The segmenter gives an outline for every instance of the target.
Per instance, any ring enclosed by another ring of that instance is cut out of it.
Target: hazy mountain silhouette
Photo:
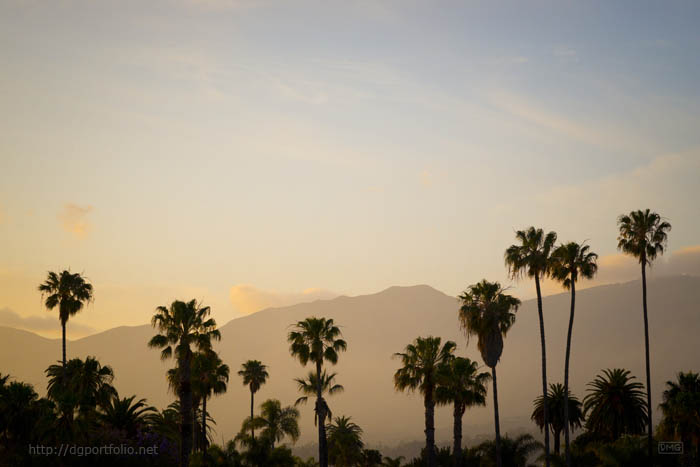
[[[372,295],[338,298],[267,310],[230,321],[221,328],[222,340],[217,346],[223,360],[232,367],[228,393],[212,400],[209,406],[217,422],[217,439],[234,437],[249,409],[249,393],[235,373],[246,359],[260,359],[269,366],[270,380],[256,395],[257,403],[273,396],[290,405],[298,396],[293,378],[305,375],[307,371],[290,357],[286,337],[289,325],[310,315],[333,317],[341,326],[349,347],[334,370],[338,372],[337,381],[345,386],[345,392],[330,398],[329,403],[334,415],[350,415],[364,429],[367,442],[387,444],[423,439],[423,409],[421,397],[395,393],[391,376],[400,363],[391,357],[417,336],[435,335],[458,342],[458,353],[481,362],[475,340],[468,344],[457,322],[458,300],[430,287],[421,285],[410,287],[393,287]],[[643,383],[644,349],[640,281],[602,286],[578,292],[571,361],[571,388],[578,397],[585,395],[585,386],[602,368],[627,367]],[[654,407],[659,403],[664,382],[674,378],[677,371],[700,370],[700,276],[666,276],[649,281],[649,296]],[[162,409],[175,398],[168,391],[164,373],[174,362],[160,362],[158,351],[147,348],[146,343],[155,331],[148,325],[132,327],[119,327],[68,343],[68,358],[92,355],[115,369],[115,384],[122,396],[135,394]],[[503,430],[536,429],[529,419],[533,400],[541,391],[539,333],[535,301],[524,301],[515,325],[507,337],[499,371],[499,399]],[[43,370],[60,358],[61,340],[49,339],[24,331],[0,326],[0,371],[32,384],[40,394],[45,394],[46,382]],[[566,293],[544,298],[549,382],[562,381],[569,297]],[[491,406],[467,411],[464,420],[465,438],[493,432]],[[443,407],[436,412],[437,441],[447,441],[451,435],[451,411]],[[302,444],[314,440],[313,403],[301,408]]]

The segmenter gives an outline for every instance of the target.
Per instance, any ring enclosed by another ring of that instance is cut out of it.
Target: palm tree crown
[[[256,393],[262,385],[264,385],[269,377],[267,366],[258,360],[249,360],[241,365],[241,370],[238,371],[238,375],[243,378],[243,385],[248,386],[252,393]]]
[[[314,371],[310,371],[305,379],[299,378],[295,378],[299,391],[305,395],[300,397],[295,401],[295,405],[305,404],[308,400],[308,397],[316,394],[318,386],[318,376]],[[336,373],[328,373],[323,369],[321,376],[321,394],[333,395],[344,391],[344,387],[340,384],[335,383]],[[324,397],[323,406],[328,417],[332,417],[332,413]],[[314,422],[316,424],[318,420],[318,414],[316,410]]]
[[[442,366],[452,359],[456,344],[451,341],[446,341],[441,347],[441,338],[431,336],[424,338],[420,337],[406,347],[404,352],[394,354],[395,357],[400,358],[403,366],[396,371],[394,377],[395,388],[400,391],[413,391],[417,390],[424,395],[433,394],[438,381],[438,376]]]
[[[568,411],[569,425],[571,429],[581,427],[583,419],[582,403],[569,391],[568,397],[565,398],[565,390],[564,385],[560,383],[551,384],[547,396],[547,406],[549,411],[548,424],[549,428],[554,436],[554,448],[556,453],[559,454],[559,441],[561,432],[563,431],[565,422],[564,407],[568,400],[569,409]],[[534,408],[531,418],[542,431],[545,427],[544,412],[544,398],[540,396],[534,400]]]
[[[281,441],[285,436],[289,436],[294,443],[299,438],[300,432],[298,423],[299,415],[299,411],[294,407],[282,407],[280,401],[276,399],[269,399],[260,405],[260,415],[253,418],[248,418],[244,421],[241,432],[244,433],[252,427],[262,429],[261,436],[262,440],[269,442],[272,446],[276,443]]]
[[[332,423],[328,424],[327,428],[329,444],[329,459],[332,464],[339,467],[347,467],[357,465],[362,461],[362,452],[364,445],[362,438],[363,431],[358,425],[351,421],[351,417],[341,416],[335,418]]]
[[[535,227],[529,227],[527,230],[516,231],[516,238],[520,243],[509,246],[504,255],[505,263],[512,278],[516,279],[520,277],[524,274],[531,278],[537,277],[541,278],[548,273],[550,256],[557,238],[557,234],[553,231],[545,234],[543,230]]]
[[[552,254],[551,274],[554,279],[560,282],[569,291],[579,278],[591,279],[597,273],[597,261],[598,255],[590,250],[589,245],[570,242],[560,246]]]
[[[641,210],[633,211],[626,215],[619,216],[618,221],[619,232],[618,241],[618,249],[637,258],[640,263],[649,263],[655,259],[658,255],[663,254],[667,243],[668,233],[671,229],[671,224],[663,219],[656,213],[647,209],[643,211]]]
[[[289,332],[288,339],[292,356],[296,357],[304,367],[310,361],[317,364],[327,361],[332,364],[336,364],[338,360],[338,353],[347,349],[347,344],[344,340],[340,338],[341,334],[339,327],[335,325],[333,319],[311,317],[305,320],[297,322],[294,330]]]
[[[677,381],[666,381],[666,389],[663,394],[663,401],[660,405],[663,415],[659,428],[660,433],[672,439],[679,439],[688,444],[689,451],[693,443],[696,447],[700,444],[700,374],[692,372],[680,372],[677,377]]]

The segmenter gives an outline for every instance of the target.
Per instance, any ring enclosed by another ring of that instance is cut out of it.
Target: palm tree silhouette
[[[70,317],[76,314],[83,309],[84,305],[93,300],[93,287],[85,278],[78,273],[72,273],[68,270],[64,270],[59,274],[49,271],[45,282],[39,285],[38,289],[42,294],[45,299],[45,305],[48,310],[52,310],[58,306],[59,312],[59,318],[62,329],[62,365],[66,367],[66,325]]]
[[[341,416],[335,418],[332,423],[328,424],[327,428],[329,447],[329,460],[335,467],[349,467],[357,465],[362,461],[362,457],[364,444],[361,438],[363,431],[358,425],[351,421],[351,417]]]
[[[469,287],[459,298],[462,303],[459,313],[461,326],[469,336],[478,336],[478,348],[486,365],[490,367],[492,371],[494,405],[496,462],[498,467],[502,467],[502,461],[500,447],[500,429],[498,403],[496,366],[501,356],[503,349],[503,338],[515,322],[515,313],[520,305],[520,300],[507,294],[498,282],[489,282],[485,279],[480,282]]]
[[[322,393],[321,376],[324,360],[334,365],[338,362],[338,353],[347,349],[347,343],[341,338],[341,332],[332,319],[311,317],[301,321],[297,322],[293,330],[289,332],[288,337],[291,355],[297,358],[304,367],[309,362],[315,364],[317,377],[316,400],[316,413],[318,417],[319,459],[321,467],[328,467],[328,454],[325,424],[326,414],[326,408]]]
[[[565,363],[564,390],[564,418],[565,452],[567,463],[567,467],[571,467],[569,421],[568,405],[569,383],[569,368],[572,333],[574,320],[576,292],[575,288],[578,278],[590,279],[597,273],[597,254],[589,251],[589,245],[570,242],[558,247],[552,254],[551,274],[554,279],[562,283],[565,288],[570,290],[571,294],[570,314],[568,327]]]
[[[643,384],[631,380],[636,378],[630,375],[630,371],[623,369],[607,369],[593,381],[589,383],[588,393],[584,399],[583,404],[587,430],[600,437],[614,442],[623,434],[642,434],[648,419],[647,409],[644,399]]]
[[[536,423],[540,430],[551,429],[554,439],[554,453],[559,456],[560,450],[560,435],[564,428],[564,405],[568,399],[569,411],[569,425],[571,429],[582,426],[583,419],[582,404],[578,399],[569,392],[568,397],[564,395],[564,385],[560,383],[550,384],[550,388],[547,397],[547,406],[549,410],[549,416],[548,424],[545,424],[544,415],[544,398],[540,396],[534,400],[534,409],[531,418]]]
[[[149,347],[162,349],[160,358],[164,360],[175,355],[180,379],[178,386],[178,394],[180,401],[181,431],[180,460],[180,466],[185,467],[189,465],[189,458],[192,450],[193,432],[193,417],[191,363],[193,358],[192,345],[201,352],[211,349],[211,339],[221,339],[220,333],[216,328],[216,321],[209,317],[210,307],[201,307],[196,300],[185,302],[175,300],[169,307],[159,306],[152,319],[152,325],[160,331],[148,343]]]
[[[308,400],[308,396],[315,395],[317,391],[318,384],[317,375],[314,371],[309,371],[306,379],[294,378],[300,392],[305,395],[300,397],[295,401],[295,405],[305,404]],[[328,373],[324,369],[321,375],[321,393],[331,395],[345,391],[343,386],[335,383],[336,373]],[[323,397],[322,406],[328,418],[332,418],[332,411]],[[318,422],[318,413],[315,409],[315,416],[314,420],[315,426]]]
[[[269,376],[266,365],[262,364],[262,362],[258,360],[249,360],[243,364],[237,374],[243,378],[243,385],[248,385],[251,395],[250,412],[251,410],[250,418],[254,419],[254,396],[261,386],[265,384]],[[251,436],[254,440],[254,426],[251,426]]]
[[[120,398],[116,390],[110,399],[102,408],[99,418],[105,423],[115,429],[123,431],[129,437],[135,437],[138,430],[146,426],[149,414],[157,412],[155,408],[146,404],[146,399],[140,399],[135,401],[136,395],[128,397]]]
[[[229,379],[229,368],[213,350],[209,349],[201,353],[202,357],[201,361],[201,365],[198,369],[198,384],[202,400],[201,421],[201,448],[202,452],[206,453],[207,447],[207,400],[213,395],[218,395],[226,392]],[[207,456],[203,455],[204,460],[203,465],[207,466]]]
[[[677,382],[671,381],[666,382],[666,389],[663,393],[663,401],[660,405],[663,414],[663,418],[658,428],[659,432],[668,439],[679,439],[683,442],[686,465],[693,465],[693,457],[700,457],[698,450],[700,443],[700,374],[692,372],[679,372],[677,376]]]
[[[286,436],[289,436],[294,443],[300,437],[300,432],[298,423],[299,415],[299,411],[294,407],[282,407],[280,401],[276,399],[269,399],[260,406],[261,412],[259,416],[252,418],[248,418],[243,422],[242,433],[243,435],[248,429],[253,427],[262,429],[260,438],[264,441],[268,442],[272,448]]]
[[[434,427],[435,391],[438,382],[441,368],[451,360],[456,347],[455,343],[447,340],[442,346],[440,337],[417,337],[412,344],[407,345],[403,353],[395,353],[394,356],[401,359],[402,367],[397,370],[394,375],[394,385],[397,391],[407,390],[411,392],[417,390],[424,396],[425,418],[426,452],[428,467],[436,466]]]
[[[642,279],[642,293],[645,345],[646,382],[647,390],[647,412],[649,417],[647,429],[648,458],[651,462],[653,454],[652,443],[652,433],[653,425],[652,418],[649,338],[647,302],[646,265],[650,266],[657,256],[663,254],[668,238],[668,233],[671,229],[671,224],[663,219],[656,213],[648,209],[633,211],[626,215],[622,215],[618,217],[619,234],[618,239],[618,249],[638,259],[641,267]]]
[[[437,404],[453,404],[453,455],[455,465],[462,465],[462,419],[466,409],[470,407],[486,405],[486,397],[487,393],[486,384],[491,378],[490,374],[486,372],[479,373],[478,363],[467,358],[455,357],[441,369],[439,376],[439,383],[435,391]]]
[[[505,466],[512,467],[529,467],[528,459],[533,456],[543,448],[542,444],[537,441],[529,434],[523,434],[514,439],[504,436],[500,443],[488,440],[482,443],[475,448],[476,453],[480,455],[482,461],[481,465],[494,465],[492,464],[483,462],[485,460],[492,462],[495,457],[498,464],[499,455]]]
[[[542,392],[544,424],[548,426],[547,387],[545,328],[544,324],[541,287],[540,281],[549,273],[550,256],[558,235],[552,231],[545,235],[543,230],[532,226],[527,229],[516,232],[516,238],[519,243],[508,247],[504,255],[506,265],[512,278],[516,280],[525,274],[535,280],[539,321],[541,346]],[[550,465],[549,457],[550,447],[549,430],[545,430],[545,461],[546,467]]]

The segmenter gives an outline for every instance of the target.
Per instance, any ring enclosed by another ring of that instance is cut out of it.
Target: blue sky
[[[501,257],[515,230],[533,224],[558,231],[562,240],[587,240],[600,255],[615,255],[616,215],[648,206],[672,220],[671,250],[700,244],[697,179],[700,175],[700,6],[695,2],[329,2],[182,0],[146,2],[3,2],[0,6],[0,96],[3,136],[0,140],[0,240],[7,246],[0,254],[0,272],[14,285],[1,305],[27,316],[43,313],[33,288],[47,270],[68,267],[85,272],[104,293],[84,322],[95,327],[146,322],[156,304],[190,293],[214,305],[223,321],[242,311],[229,300],[232,286],[244,284],[295,298],[308,288],[350,294],[373,292],[395,284],[427,283],[453,295],[483,277],[506,281]],[[134,302],[129,311],[116,316],[125,299]]]

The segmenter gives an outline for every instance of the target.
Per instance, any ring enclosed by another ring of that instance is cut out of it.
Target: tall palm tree
[[[93,286],[82,276],[78,273],[72,273],[68,270],[64,270],[59,274],[49,271],[45,282],[39,285],[38,289],[42,294],[45,299],[45,305],[48,310],[52,310],[57,307],[59,311],[59,319],[62,329],[62,363],[65,368],[66,362],[66,325],[70,317],[82,310],[85,305],[93,300]]]
[[[402,367],[397,370],[394,375],[394,385],[396,390],[413,392],[417,390],[424,396],[425,418],[426,452],[429,467],[435,467],[436,461],[434,427],[435,393],[442,367],[452,359],[456,346],[455,342],[447,341],[441,346],[441,337],[417,337],[412,344],[407,345],[403,353],[395,353],[394,356],[401,359]]]
[[[180,467],[188,466],[192,448],[193,430],[193,415],[191,369],[191,363],[193,356],[192,346],[201,351],[210,350],[212,339],[220,340],[221,335],[217,329],[215,320],[209,317],[210,307],[203,307],[195,300],[185,302],[175,300],[169,307],[159,306],[152,319],[152,325],[160,331],[148,343],[149,347],[162,349],[160,358],[164,360],[175,355],[180,378],[178,388],[180,403],[181,426]]]
[[[478,363],[467,358],[456,357],[443,367],[439,375],[439,383],[435,391],[437,404],[453,404],[453,454],[455,466],[461,465],[462,457],[462,419],[467,408],[475,406],[485,406],[487,393],[486,384],[491,378],[490,374],[486,372],[479,373]]]
[[[201,450],[206,453],[207,445],[207,400],[213,395],[219,395],[226,392],[229,379],[229,369],[228,365],[224,364],[216,352],[211,349],[201,353],[203,356],[202,363],[198,373],[198,384],[202,398],[201,431]],[[207,460],[205,454],[204,459],[204,466]]]
[[[280,401],[276,399],[269,399],[260,406],[261,412],[259,416],[252,418],[248,418],[244,421],[242,431],[244,434],[250,427],[261,428],[262,430],[260,438],[269,443],[272,448],[286,436],[289,436],[295,443],[300,435],[298,420],[300,415],[298,410],[294,407],[282,407]]]
[[[341,416],[335,418],[332,423],[327,424],[327,428],[329,447],[329,460],[335,467],[349,467],[357,465],[361,463],[364,445],[362,438],[363,431],[358,425],[351,421],[351,417]]]
[[[492,371],[494,408],[495,431],[496,437],[495,442],[497,467],[502,467],[502,461],[500,447],[500,430],[498,402],[496,366],[502,354],[504,337],[515,322],[515,313],[520,305],[520,300],[507,294],[498,282],[489,282],[485,279],[480,282],[469,287],[459,298],[462,304],[459,313],[460,324],[468,336],[476,336],[478,340],[478,348],[485,363]]]
[[[663,418],[658,428],[660,433],[668,439],[680,439],[683,443],[687,466],[692,464],[693,457],[698,457],[700,445],[700,374],[692,372],[680,372],[677,376],[677,382],[671,381],[666,381],[666,389],[663,394],[663,401],[660,405],[663,414]]]
[[[127,436],[132,437],[136,436],[137,431],[147,425],[147,416],[151,413],[157,412],[155,408],[146,404],[146,399],[140,399],[135,401],[136,395],[128,397],[120,398],[115,389],[114,394],[106,404],[102,407],[102,412],[98,415],[102,421],[115,429],[124,431]]]
[[[547,397],[547,406],[549,410],[549,417],[548,424],[545,424],[544,415],[544,398],[540,396],[534,400],[534,409],[531,418],[538,426],[542,430],[551,430],[554,438],[554,453],[559,456],[560,450],[560,437],[564,424],[564,405],[568,399],[569,411],[569,425],[571,429],[581,427],[583,419],[582,403],[574,396],[569,391],[568,398],[564,394],[564,385],[560,383],[550,384],[550,388]]]
[[[243,378],[243,384],[248,386],[251,394],[250,411],[251,411],[250,418],[254,419],[254,396],[261,386],[265,384],[269,376],[266,365],[257,360],[249,360],[243,364],[237,374]],[[251,436],[254,440],[254,426],[251,426]]]
[[[642,295],[644,328],[647,399],[648,424],[647,429],[647,445],[648,456],[651,461],[653,455],[652,442],[652,431],[653,427],[652,416],[649,335],[647,301],[646,266],[651,265],[658,255],[662,255],[667,244],[668,233],[671,229],[671,224],[661,218],[658,214],[647,209],[634,211],[626,215],[622,215],[618,217],[619,234],[618,239],[618,249],[638,259],[641,268],[642,280]]]
[[[295,406],[306,403],[309,396],[315,395],[317,390],[318,384],[317,374],[313,371],[309,371],[306,379],[298,378],[294,378],[300,392],[305,395],[298,398],[295,402]],[[336,373],[328,373],[324,369],[321,375],[321,394],[333,395],[345,391],[342,385],[335,383]],[[322,407],[328,418],[332,418],[332,413],[324,397]],[[315,426],[318,422],[318,413],[315,409],[315,416],[314,420]]]
[[[599,437],[613,441],[619,439],[622,434],[642,434],[648,419],[647,409],[644,399],[643,384],[633,381],[635,377],[630,375],[630,371],[623,369],[607,369],[593,381],[589,383],[588,393],[584,399],[584,414],[586,418],[586,429]]]
[[[541,349],[542,391],[544,425],[548,426],[547,387],[545,330],[543,314],[541,287],[540,281],[549,273],[550,257],[558,235],[552,231],[546,234],[542,229],[531,226],[527,229],[515,232],[518,244],[514,244],[507,248],[504,255],[506,265],[512,278],[516,279],[520,278],[525,274],[535,280],[540,332]],[[545,430],[545,443],[544,441],[546,467],[550,465],[549,457],[550,447],[549,430]]]
[[[565,452],[567,463],[567,467],[571,467],[569,420],[568,405],[569,383],[569,369],[572,333],[574,320],[576,291],[575,287],[578,278],[591,279],[597,273],[597,254],[590,251],[590,247],[585,244],[570,242],[558,247],[552,254],[551,274],[554,279],[562,283],[564,287],[570,291],[571,299],[565,361],[564,384],[564,418]]]
[[[293,330],[289,332],[288,337],[291,355],[297,358],[303,366],[310,362],[315,364],[317,377],[316,400],[316,411],[318,418],[319,456],[320,467],[328,467],[328,454],[325,421],[326,417],[325,402],[322,395],[321,377],[323,363],[328,362],[334,365],[338,362],[338,353],[347,349],[347,344],[341,337],[341,332],[332,319],[311,317],[301,321],[297,322]]]

